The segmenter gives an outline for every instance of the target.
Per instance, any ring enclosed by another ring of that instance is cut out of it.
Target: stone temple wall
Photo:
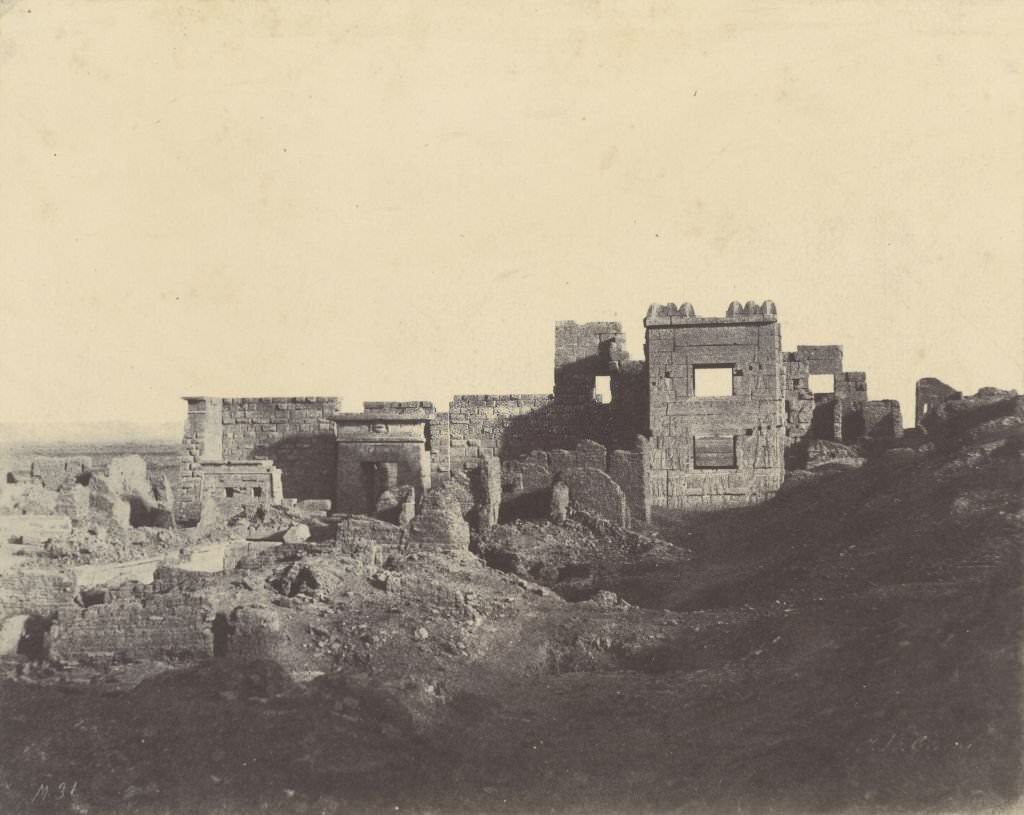
[[[508,461],[533,450],[571,449],[587,438],[611,448],[631,448],[637,435],[647,430],[647,380],[645,363],[629,360],[620,323],[614,322],[577,323],[566,321],[555,324],[554,394],[461,395],[454,397],[447,415],[448,461],[452,474],[475,468],[488,454]],[[444,428],[431,426],[432,456],[443,462]],[[597,378],[608,378],[611,401],[601,401],[596,393]]]
[[[281,470],[283,497],[302,499],[328,499],[333,496],[335,464],[335,436],[331,417],[339,411],[339,399],[324,397],[291,397],[287,398],[243,398],[223,400],[223,459],[230,460],[270,459]]]
[[[284,498],[315,499],[333,498],[335,482],[335,434],[331,417],[339,411],[340,400],[333,397],[229,398],[186,397],[188,412],[185,425],[175,509],[178,523],[194,523],[199,519],[204,491],[204,461],[224,462],[270,460],[281,470],[281,486]]]
[[[536,451],[565,451],[588,439],[612,450],[634,450],[637,436],[647,437],[646,502],[669,507],[706,509],[762,501],[779,489],[786,465],[798,466],[808,439],[843,441],[899,435],[903,428],[897,404],[869,401],[865,374],[843,370],[843,347],[836,345],[802,345],[784,355],[774,303],[731,304],[725,317],[697,317],[691,305],[652,305],[646,319],[645,360],[630,360],[620,322],[558,322],[554,330],[553,394],[488,394],[455,396],[447,411],[437,413],[428,402],[367,402],[365,414],[424,413],[423,452],[429,463],[411,462],[429,474],[429,484],[441,484],[453,478],[469,484],[471,473],[493,457],[507,462]],[[339,481],[348,470],[340,458],[334,416],[341,408],[338,399],[319,397],[227,399],[189,397],[176,506],[177,520],[185,524],[198,520],[204,496],[204,480],[214,476],[203,462],[270,460],[280,471],[283,498],[338,499]],[[731,385],[728,394],[705,396],[695,393],[698,377],[728,368]],[[828,386],[811,387],[815,376],[830,376]]]

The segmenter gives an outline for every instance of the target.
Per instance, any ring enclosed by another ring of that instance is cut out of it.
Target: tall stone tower
[[[784,478],[783,446],[785,437],[784,360],[775,305],[769,300],[760,305],[751,301],[744,306],[734,301],[724,317],[697,317],[691,304],[651,305],[645,320],[649,386],[649,425],[651,433],[650,486],[653,505],[692,510],[712,509],[756,503],[769,499],[780,487]]]

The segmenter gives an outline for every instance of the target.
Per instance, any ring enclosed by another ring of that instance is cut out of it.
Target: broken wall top
[[[692,304],[685,302],[678,306],[674,303],[651,305],[644,320],[645,328],[684,325],[698,325],[777,322],[777,310],[773,301],[767,300],[759,304],[752,300],[744,305],[735,300],[731,303],[723,317],[702,317],[697,315]]]

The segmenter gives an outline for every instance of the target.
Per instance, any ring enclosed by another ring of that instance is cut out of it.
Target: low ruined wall
[[[617,498],[611,503],[603,501],[592,509],[597,514],[623,526],[629,526],[631,518],[647,522],[650,518],[649,464],[646,439],[638,437],[635,450],[616,450],[609,453],[605,446],[589,439],[580,441],[574,450],[557,449],[548,451],[535,450],[517,460],[505,461],[502,466],[506,497],[513,500],[525,495],[550,490],[553,482],[570,470],[592,470],[605,474],[616,487],[628,511],[623,524]],[[580,498],[571,494],[572,501],[590,501],[589,493]],[[578,489],[584,485],[580,480]]]
[[[895,438],[901,437],[903,433],[902,417],[899,402],[895,400],[866,401],[863,405],[863,418],[864,428],[863,435],[874,439]]]
[[[76,477],[91,468],[91,458],[84,456],[76,456],[72,457],[39,457],[32,460],[30,467],[31,477],[50,489],[56,489],[67,480]]]
[[[70,536],[72,528],[71,519],[66,515],[0,515],[0,546],[9,543],[42,544],[52,540],[65,540]]]
[[[133,659],[212,656],[213,650],[213,636],[211,626],[214,610],[203,597],[176,592],[161,594],[147,592],[141,596],[117,597],[109,603],[95,605],[85,608],[65,607],[60,610],[53,644],[54,652],[64,659],[77,659],[87,656],[120,654]]]
[[[73,575],[53,570],[27,569],[22,568],[0,573],[0,620],[18,614],[49,614],[72,602],[78,587]]]
[[[130,561],[90,564],[74,567],[74,572],[78,585],[86,588],[98,586],[116,586],[128,581],[133,581],[145,584],[152,583],[156,571],[164,562],[164,558],[156,557]]]
[[[398,546],[402,542],[404,533],[401,527],[385,521],[366,516],[355,515],[341,518],[337,523],[336,542],[343,551],[348,547],[359,547],[366,544],[375,543]]]

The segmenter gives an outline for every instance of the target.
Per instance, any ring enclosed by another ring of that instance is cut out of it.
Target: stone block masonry
[[[539,446],[530,437],[530,433],[522,430],[522,423],[514,421],[552,406],[553,397],[541,394],[508,394],[504,395],[456,395],[451,403],[448,418],[450,437],[450,465],[452,473],[475,468],[485,456],[511,457]],[[549,425],[542,429],[549,433],[559,432]]]
[[[704,510],[760,502],[774,495],[783,481],[783,443],[785,431],[785,370],[775,306],[769,300],[762,305],[733,303],[724,318],[699,318],[689,304],[651,307],[646,318],[650,404],[650,496],[653,504],[672,508]]]
[[[238,398],[186,397],[188,410],[183,437],[175,511],[178,522],[186,525],[198,522],[204,496],[204,462],[224,463],[269,460],[281,471],[281,489],[283,497],[300,499],[330,499],[334,496],[336,463],[335,436],[331,417],[339,410],[340,400],[334,397]]]
[[[625,494],[632,518],[649,517],[652,506],[707,510],[765,501],[779,489],[787,466],[801,466],[810,440],[845,441],[896,436],[903,428],[897,404],[869,401],[865,373],[845,370],[840,345],[802,345],[784,354],[776,308],[772,301],[731,303],[723,317],[700,317],[689,303],[652,305],[645,320],[644,360],[630,360],[620,322],[561,322],[555,325],[552,394],[459,394],[439,413],[430,402],[366,402],[362,413],[338,414],[338,399],[320,397],[241,399],[189,397],[176,506],[179,523],[195,523],[210,488],[240,488],[216,481],[214,466],[269,461],[281,471],[281,493],[285,498],[332,499],[334,512],[374,513],[378,497],[400,487],[413,487],[418,505],[429,488],[454,480],[489,496],[478,505],[488,507],[473,523],[492,523],[496,480],[506,464],[539,450],[550,457],[519,463],[515,476],[523,485],[548,482],[567,457],[585,456],[576,446],[588,441],[614,453],[596,468],[607,473]]]
[[[339,399],[324,397],[296,397],[292,398],[224,399],[222,404],[223,442],[222,459],[229,461],[269,459],[280,469],[284,498],[333,498],[333,481],[335,466],[334,431],[331,418],[339,409]]]
[[[91,468],[91,458],[83,456],[75,456],[66,458],[54,457],[38,457],[31,462],[30,469],[31,477],[49,489],[57,489],[67,480],[75,478]]]
[[[633,450],[608,450],[602,445],[587,438],[579,442],[574,450],[536,450],[515,460],[506,461],[503,470],[507,488],[504,492],[505,499],[521,501],[523,496],[534,495],[534,506],[548,506],[548,494],[559,480],[569,485],[569,500],[579,508],[624,527],[630,526],[632,521],[649,521],[651,516],[648,441],[640,435]]]

